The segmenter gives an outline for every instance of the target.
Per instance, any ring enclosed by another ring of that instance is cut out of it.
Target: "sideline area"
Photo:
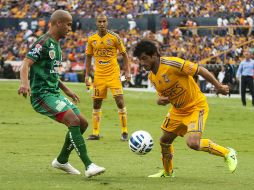
[[[156,92],[155,89],[151,88],[124,88],[124,91],[128,91],[145,92],[154,92],[154,93]],[[219,95],[218,99],[219,98],[240,98],[239,99],[241,98],[240,94],[231,94],[231,96],[229,97],[230,96]],[[9,81],[7,82],[21,81],[18,79],[0,79],[0,82]],[[209,93],[205,93],[205,96],[208,97],[217,97],[217,95],[215,94]],[[68,84],[75,85],[83,85],[81,84],[85,85],[84,83],[67,82]],[[251,100],[251,96],[248,94],[246,94],[246,98]]]

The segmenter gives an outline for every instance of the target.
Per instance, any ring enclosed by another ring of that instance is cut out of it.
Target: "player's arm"
[[[72,98],[72,99],[75,103],[79,103],[80,102],[80,98],[71,90],[60,80],[59,81],[59,87],[68,97]]]
[[[123,57],[124,67],[124,71],[125,79],[128,81],[132,80],[131,79],[130,69],[129,60],[128,54],[126,49],[123,43],[123,42],[118,35],[117,35],[115,39],[116,41],[116,46],[119,51]]]
[[[86,68],[85,75],[85,82],[87,87],[90,86],[89,79],[91,68],[92,59],[93,53],[93,48],[91,38],[88,38],[87,47],[86,45],[86,50],[85,54],[86,54],[85,64]]]
[[[205,68],[201,66],[200,66],[198,70],[198,74],[202,76],[204,78],[209,82],[214,85],[217,90],[217,92],[223,94],[223,95],[227,95],[229,92],[229,87],[226,85],[222,85],[209,71]]]
[[[88,54],[87,56],[86,54],[86,67],[85,80],[86,86],[90,86],[89,77],[91,69],[92,55]]]
[[[243,69],[243,65],[242,62],[241,62],[237,71],[236,77],[238,81],[240,77],[241,77]]]
[[[126,51],[122,53],[124,65],[125,77],[127,81],[130,81],[131,79],[130,68],[128,55]]]
[[[23,61],[20,69],[20,76],[21,82],[20,86],[18,90],[18,94],[22,94],[26,99],[28,93],[29,96],[30,94],[30,90],[31,92],[30,88],[28,76],[29,70],[32,64],[34,64],[34,60],[31,59],[26,57]]]

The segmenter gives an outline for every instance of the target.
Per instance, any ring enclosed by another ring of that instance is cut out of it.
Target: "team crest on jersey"
[[[106,43],[108,46],[113,45],[113,43],[111,39],[107,39]]]
[[[55,57],[55,51],[54,50],[50,50],[49,53],[49,57],[53,60]]]
[[[94,47],[97,43],[96,40],[94,40],[93,43]]]

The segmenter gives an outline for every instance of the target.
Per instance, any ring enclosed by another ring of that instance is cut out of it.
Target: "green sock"
[[[68,131],[65,138],[65,141],[61,151],[58,157],[57,156],[57,161],[62,164],[64,164],[68,162],[69,157],[71,153],[74,148],[74,147],[71,142],[70,140],[69,133]],[[84,132],[81,128],[80,131],[82,135]]]
[[[80,127],[78,126],[70,126],[69,129],[69,134],[70,140],[76,151],[78,155],[84,164],[86,168],[92,163],[87,154],[87,150],[86,147],[85,142],[82,135],[81,136]]]

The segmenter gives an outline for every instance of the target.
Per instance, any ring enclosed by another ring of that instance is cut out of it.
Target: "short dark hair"
[[[158,55],[158,50],[156,46],[152,41],[147,40],[143,40],[139,42],[136,46],[134,50],[133,55],[134,57],[138,57],[143,53],[144,53],[151,56],[155,54],[156,52]]]

